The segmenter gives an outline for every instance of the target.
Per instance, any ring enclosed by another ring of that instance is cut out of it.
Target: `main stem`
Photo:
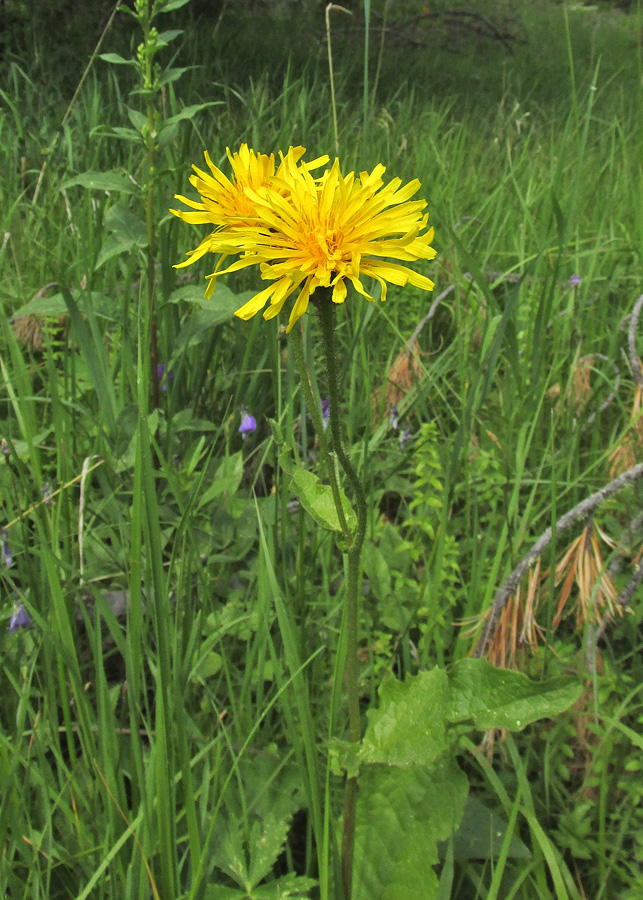
[[[360,584],[360,564],[361,552],[365,536],[367,507],[363,486],[344,448],[342,437],[336,351],[335,330],[336,314],[329,290],[318,290],[317,309],[319,314],[328,380],[330,407],[330,425],[333,448],[352,488],[357,516],[357,526],[348,553],[348,572],[346,602],[346,651],[345,680],[348,702],[350,739],[357,744],[361,739],[361,726],[359,704],[358,677],[358,607]],[[355,811],[357,795],[357,777],[348,777],[345,788],[342,845],[342,866],[345,900],[351,899],[355,830]]]
[[[307,404],[316,434],[318,438],[323,462],[329,481],[343,536],[348,546],[352,546],[353,538],[347,523],[341,499],[334,462],[331,456],[326,432],[324,428],[320,405],[315,397],[310,376],[306,362],[301,332],[299,325],[293,331],[291,339],[294,350],[295,360]]]
[[[153,76],[153,59],[149,45],[151,21],[148,2],[147,10],[142,24],[144,35],[145,59],[144,81],[143,86],[146,92],[147,129],[145,139],[147,158],[147,177],[145,185],[145,203],[147,242],[146,257],[147,293],[149,333],[150,372],[152,394],[151,395],[152,409],[157,409],[159,404],[158,352],[157,341],[157,322],[155,302],[155,271],[156,237],[154,208],[155,172],[155,152],[156,146],[154,101],[152,92]]]

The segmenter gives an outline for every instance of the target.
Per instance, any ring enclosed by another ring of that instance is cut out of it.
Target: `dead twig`
[[[636,351],[636,345],[635,341],[636,331],[641,310],[643,306],[643,294],[637,300],[631,313],[628,328],[628,340],[629,358],[634,379],[639,387],[643,389],[643,375],[641,372],[641,366],[640,359]]]
[[[485,656],[492,640],[501,614],[509,599],[515,592],[524,574],[542,554],[552,540],[552,529],[550,526],[538,539],[510,574],[496,594],[474,652],[475,657]],[[562,516],[555,525],[555,531],[557,535],[564,531],[578,521],[588,517],[606,501],[626,486],[634,483],[643,476],[643,464],[638,464],[613,480]]]

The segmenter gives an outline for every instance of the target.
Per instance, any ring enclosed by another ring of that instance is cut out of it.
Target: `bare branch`
[[[406,346],[406,350],[407,354],[411,353],[419,335],[425,325],[435,314],[439,305],[455,288],[455,284],[451,284],[442,292],[438,296],[433,302],[427,314],[421,319]]]
[[[643,376],[641,372],[641,368],[640,359],[636,351],[635,335],[641,310],[643,303],[643,294],[637,300],[631,313],[628,328],[628,338],[629,358],[634,379],[639,387],[643,389]]]
[[[550,526],[538,539],[498,590],[474,652],[475,658],[485,655],[493,638],[501,613],[510,598],[516,590],[524,574],[548,546],[552,538],[552,529]],[[562,516],[555,525],[556,534],[559,534],[578,521],[589,516],[608,499],[616,494],[624,487],[634,483],[643,476],[643,462],[630,469],[613,480]]]

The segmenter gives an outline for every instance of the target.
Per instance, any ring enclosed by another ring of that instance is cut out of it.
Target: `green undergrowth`
[[[5,528],[1,590],[0,893],[16,898],[263,898],[320,896],[323,833],[329,884],[336,884],[334,827],[324,830],[322,809],[341,814],[342,749],[328,740],[347,724],[336,657],[342,620],[344,559],[334,540],[295,503],[267,418],[275,420],[311,471],[319,455],[287,341],[277,320],[241,322],[231,314],[257,287],[256,277],[232,275],[204,302],[206,261],[178,273],[173,267],[205,234],[183,226],[168,212],[206,148],[217,166],[244,141],[264,153],[304,144],[310,156],[336,153],[322,8],[250,4],[219,19],[194,2],[167,15],[167,29],[186,29],[164,49],[163,65],[186,70],[160,90],[161,135],[156,159],[154,292],[158,318],[158,359],[165,367],[157,409],[149,401],[145,202],[149,173],[139,144],[121,129],[142,130],[134,69],[97,58],[60,127],[94,43],[70,59],[57,44],[47,55],[38,23],[4,47],[0,70],[0,458],[1,527]],[[391,682],[462,663],[476,641],[462,625],[488,608],[498,587],[546,528],[617,474],[611,456],[639,412],[626,318],[641,292],[643,221],[640,14],[601,4],[473,4],[468,8],[511,33],[508,45],[439,18],[412,31],[416,44],[394,31],[422,8],[410,3],[391,8],[376,93],[363,94],[363,9],[332,15],[339,154],[346,171],[384,163],[390,177],[420,178],[435,232],[434,295],[393,288],[385,305],[349,296],[338,317],[347,444],[371,497],[360,630],[360,698],[369,719],[379,714]],[[554,629],[558,591],[552,574],[544,584],[539,651],[519,650],[516,665],[538,680],[572,674],[584,687],[572,710],[501,740],[460,735],[456,753],[471,786],[459,831],[436,847],[437,862],[417,859],[434,873],[439,899],[638,898],[643,890],[640,600],[596,642],[595,625],[568,616]],[[608,502],[595,520],[618,545],[603,547],[606,566],[624,546],[636,554],[641,536],[628,531],[641,503],[636,484]],[[420,789],[438,805],[445,798],[417,767],[394,786],[401,809],[414,816]],[[138,40],[127,17],[118,15],[99,52],[131,56]],[[380,45],[374,2],[368,82],[373,89]],[[543,573],[573,538],[557,536],[542,558]],[[257,430],[243,441],[238,431],[242,406],[256,418]],[[444,297],[406,355],[407,343],[440,293]],[[33,627],[7,632],[18,604]],[[317,323],[305,316],[306,352],[316,347]],[[614,577],[619,591],[631,578],[626,566]],[[628,462],[641,459],[636,431]],[[400,410],[397,431],[389,423],[393,404]],[[382,815],[379,794],[369,815]]]

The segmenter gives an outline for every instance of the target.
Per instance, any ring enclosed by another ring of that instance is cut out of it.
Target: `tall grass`
[[[335,150],[322,20],[303,23],[291,48],[285,23],[255,11],[188,29],[171,50],[187,72],[161,94],[166,117],[193,103],[222,101],[184,124],[160,152],[155,202],[157,249],[154,279],[160,361],[167,367],[158,410],[148,410],[144,256],[138,249],[101,261],[116,204],[136,216],[136,192],[94,191],[67,184],[84,171],[113,172],[141,184],[145,168],[134,145],[109,136],[128,120],[129,71],[96,60],[62,130],[59,125],[70,98],[44,56],[6,54],[0,84],[1,335],[0,374],[1,500],[13,562],[1,571],[3,620],[21,602],[34,627],[2,636],[3,707],[0,716],[0,891],[13,898],[201,898],[302,895],[327,897],[338,883],[336,832],[341,800],[332,746],[323,758],[315,750],[344,724],[338,644],[343,603],[341,555],[290,501],[265,416],[276,419],[314,465],[315,448],[291,357],[275,323],[233,321],[234,297],[253,285],[236,275],[204,305],[201,282],[180,279],[172,266],[194,242],[179,232],[167,210],[205,147],[216,162],[244,139],[266,153],[302,142],[313,155]],[[420,335],[418,354],[399,401],[403,429],[435,422],[435,437],[404,445],[388,425],[391,371],[429,304],[412,289],[385,304],[346,303],[338,333],[343,348],[347,442],[370,487],[369,529],[376,546],[367,559],[361,658],[362,702],[373,702],[382,675],[447,664],[471,650],[453,623],[484,611],[505,575],[556,517],[609,480],[609,455],[629,425],[635,385],[624,357],[623,321],[640,291],[643,236],[640,16],[545,5],[539,16],[520,9],[529,41],[508,53],[481,40],[445,35],[445,47],[408,49],[387,32],[380,68],[372,17],[370,58],[350,51],[362,34],[357,16],[333,19],[333,52],[342,165],[359,171],[381,161],[403,179],[420,177],[436,231],[435,295],[454,285]],[[476,857],[448,847],[442,874],[443,897],[638,897],[643,834],[639,776],[640,605],[609,631],[582,705],[560,721],[517,736],[497,751],[495,767],[472,746],[464,760],[476,790],[505,828],[501,845]],[[570,622],[528,666],[534,674],[583,669],[581,639]],[[599,352],[618,364],[623,378],[614,403],[599,411],[613,384],[613,369],[595,357],[589,394],[577,395],[578,360]],[[634,490],[600,520],[619,539],[640,499]],[[126,56],[131,39],[123,16],[105,43]],[[258,431],[243,443],[237,432],[241,404],[257,417]],[[435,467],[434,493],[420,483],[419,463]],[[362,75],[380,71],[376,97]],[[45,481],[58,494],[45,503]]]

